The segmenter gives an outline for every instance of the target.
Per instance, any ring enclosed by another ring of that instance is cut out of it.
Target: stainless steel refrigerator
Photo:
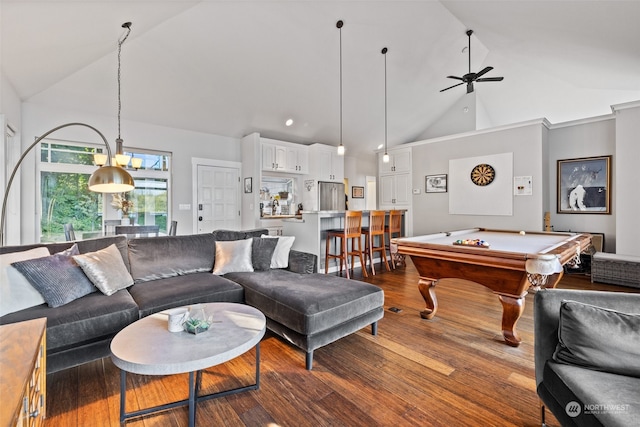
[[[346,206],[345,187],[343,183],[327,182],[318,182],[319,211],[345,211]]]

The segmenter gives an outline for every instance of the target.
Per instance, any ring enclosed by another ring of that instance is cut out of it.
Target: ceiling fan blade
[[[486,67],[475,75],[476,79],[479,77],[480,77],[493,69],[493,67],[490,66]]]
[[[439,91],[442,92],[443,92],[450,89],[461,85],[465,83],[463,82],[459,83],[454,85],[441,90]]]
[[[491,78],[486,78],[476,79],[477,82],[486,82],[497,81],[501,81],[505,78],[503,77],[489,77]]]
[[[454,79],[462,81],[463,81],[465,80],[461,77],[453,76],[447,76],[447,78]]]

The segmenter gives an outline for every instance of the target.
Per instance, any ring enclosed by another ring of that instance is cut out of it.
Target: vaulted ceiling
[[[132,33],[122,47],[122,119],[235,137],[258,131],[266,137],[305,143],[320,142],[337,145],[339,140],[340,107],[339,18],[345,22],[342,31],[343,142],[351,154],[374,151],[384,140],[384,58],[380,51],[387,46],[387,98],[389,147],[418,139],[467,96],[464,84],[441,94],[440,90],[457,82],[446,77],[468,73],[467,29],[472,29],[471,70],[476,72],[489,65],[495,68],[484,77],[504,76],[504,81],[476,83],[472,101],[482,106],[485,126],[496,126],[545,117],[554,123],[611,113],[609,105],[640,100],[640,1],[223,1],[151,0],[107,1],[1,0],[0,5],[2,71],[23,101],[115,117],[117,109],[117,40],[125,33],[120,24],[132,21]],[[295,121],[289,128],[284,123],[288,117]]]

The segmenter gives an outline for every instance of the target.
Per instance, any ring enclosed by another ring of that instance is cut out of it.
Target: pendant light
[[[384,114],[384,127],[385,131],[384,144],[384,148],[383,163],[389,163],[390,159],[389,155],[387,151],[387,73],[386,54],[388,50],[385,46],[381,52],[384,56],[384,105],[385,109]]]
[[[341,30],[344,24],[342,20],[336,22],[336,26],[339,30],[340,37],[339,38],[339,78],[340,86],[339,90],[340,96],[340,143],[337,149],[338,155],[343,156],[345,153],[345,148],[343,144],[343,124],[342,101],[342,43]]]
[[[130,34],[131,30],[131,22],[125,22],[121,27],[126,29],[126,33],[122,38],[118,40],[118,57],[117,80],[118,93],[117,97],[118,101],[118,111],[117,115],[118,127],[118,136],[116,140],[116,154],[114,159],[112,159],[112,164],[125,168],[128,167],[130,160],[133,168],[137,170],[142,166],[142,159],[138,158],[133,158],[123,153],[123,141],[121,137],[121,48],[124,43]],[[103,154],[96,154],[94,157],[94,161],[97,165],[101,166],[106,163],[106,156]]]

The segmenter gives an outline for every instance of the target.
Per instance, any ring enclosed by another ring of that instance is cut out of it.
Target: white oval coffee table
[[[111,357],[115,365],[121,369],[120,400],[120,422],[124,423],[126,419],[189,404],[189,427],[195,426],[195,411],[197,402],[259,388],[260,373],[259,369],[260,359],[259,344],[266,331],[266,318],[260,311],[247,305],[231,303],[207,303],[195,305],[203,308],[209,314],[213,314],[213,322],[209,330],[195,335],[184,332],[169,332],[167,328],[167,315],[162,313],[150,315],[131,324],[118,333],[111,342]],[[189,398],[187,399],[129,413],[125,412],[126,380],[126,372],[147,375],[165,375],[189,372]],[[202,370],[229,361],[256,346],[256,383],[251,385],[206,395],[198,396]]]

